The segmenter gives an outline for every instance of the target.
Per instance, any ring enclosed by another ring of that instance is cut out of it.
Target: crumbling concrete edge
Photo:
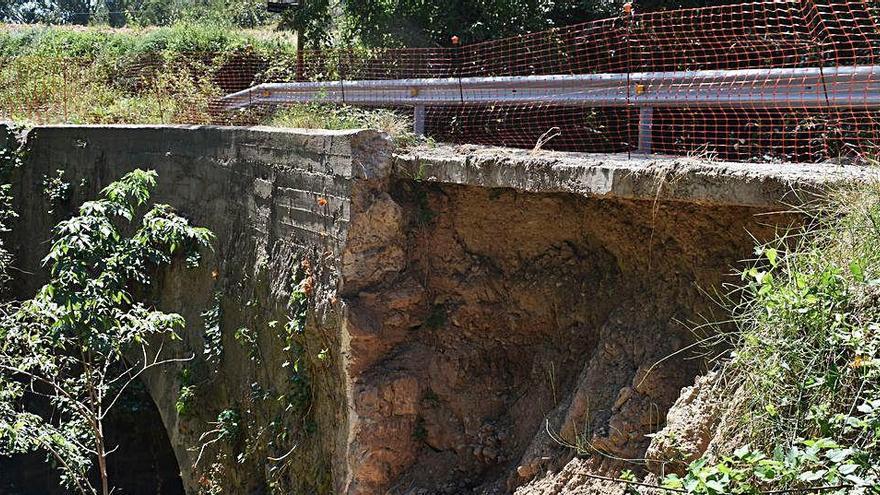
[[[336,143],[351,143],[348,150],[312,149],[317,152],[349,154],[354,159],[351,169],[335,171],[353,179],[382,180],[390,176],[421,181],[492,188],[506,188],[535,193],[570,193],[587,196],[637,200],[666,201],[753,207],[775,207],[801,204],[832,188],[880,179],[880,171],[870,167],[832,163],[807,164],[787,163],[740,163],[711,161],[703,158],[650,155],[605,154],[538,151],[471,145],[454,146],[450,145],[422,146],[392,154],[393,145],[385,134],[361,129],[335,131],[262,127],[239,128],[258,135],[288,134],[307,149],[312,148],[311,136],[320,149],[319,137],[335,136],[341,138]],[[143,129],[147,128],[221,130],[220,126],[177,125],[54,125],[46,127],[94,127]],[[8,122],[0,121],[0,148],[6,148],[8,140],[27,132]]]
[[[880,171],[869,167],[828,163],[813,164],[716,162],[696,158],[682,157],[569,153],[540,151],[536,153],[525,150],[476,146],[435,146],[417,148],[395,155],[395,172],[397,176],[421,181],[495,188],[506,188],[535,193],[570,193],[587,196],[637,200],[666,201],[752,207],[774,207],[797,205],[814,200],[822,192],[837,187],[880,179]]]

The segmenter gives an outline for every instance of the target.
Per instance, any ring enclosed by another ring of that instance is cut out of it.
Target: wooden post
[[[294,35],[296,44],[297,55],[295,80],[298,82],[302,82],[304,79],[303,75],[304,69],[303,39],[299,31],[295,31]]]

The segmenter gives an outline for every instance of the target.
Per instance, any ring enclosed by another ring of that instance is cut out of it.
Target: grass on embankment
[[[667,477],[665,485],[697,494],[757,494],[771,490],[828,487],[822,493],[845,494],[880,493],[880,183],[836,193],[822,207],[810,214],[811,223],[803,232],[757,249],[758,261],[743,273],[742,302],[734,309],[737,331],[727,335],[734,351],[723,369],[731,389],[729,417],[736,419],[723,427],[730,453],[721,459],[695,461],[684,478]]]
[[[211,109],[211,103],[224,94],[267,80],[278,81],[293,80],[296,67],[296,51],[288,34],[268,31],[244,31],[221,25],[181,23],[165,28],[125,29],[53,27],[0,27],[0,117],[25,124],[40,123],[107,124],[189,123],[200,124],[223,122],[291,127],[336,129],[375,128],[388,132],[402,147],[415,142],[410,117],[388,110],[371,110],[315,104],[283,108],[267,115],[246,112],[232,115],[227,121]]]
[[[235,65],[257,65],[262,72],[288,66],[295,62],[295,47],[282,35],[244,33],[221,26],[192,24],[186,23],[165,28],[116,30],[96,28],[40,27],[7,27],[0,30],[0,116],[19,122],[116,123],[207,123],[210,119],[208,103],[223,93],[218,76]]]
[[[378,129],[385,132],[394,139],[397,146],[407,147],[423,140],[413,132],[412,116],[386,109],[365,109],[348,106],[341,106],[325,104],[306,104],[293,106],[281,109],[272,115],[266,120],[265,124],[270,126],[294,128],[321,129]]]
[[[58,26],[26,26],[0,25],[0,58],[23,56],[63,57],[92,59],[100,63],[115,65],[141,57],[160,53],[183,55],[195,53],[235,53],[250,52],[267,57],[295,57],[295,46],[289,33],[281,32],[236,29],[220,24],[204,24],[189,22],[181,22],[167,27],[131,28],[118,29],[94,27]]]

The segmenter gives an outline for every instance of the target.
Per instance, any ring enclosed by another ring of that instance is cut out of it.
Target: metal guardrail
[[[880,108],[880,66],[867,66],[683,71],[572,75],[336,81],[262,84],[225,96],[221,100],[228,111],[258,105],[321,102],[362,106],[413,106],[415,114],[414,132],[424,134],[426,107],[434,105],[511,105],[534,104],[593,107],[640,107],[639,136],[639,151],[650,153],[653,109],[659,107],[728,107],[774,109],[783,108]]]

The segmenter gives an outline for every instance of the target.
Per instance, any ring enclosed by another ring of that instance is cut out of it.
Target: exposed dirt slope
[[[720,286],[735,261],[748,256],[754,242],[750,234],[766,236],[754,209],[675,203],[589,199],[573,195],[520,193],[510,190],[431,185],[399,180],[386,192],[374,191],[363,196],[349,236],[344,260],[342,297],[348,308],[350,400],[349,493],[507,493],[527,484],[518,493],[567,493],[578,468],[611,474],[625,465],[617,459],[643,459],[651,434],[663,427],[668,409],[699,372],[702,363],[687,352],[663,361],[695,340],[690,325],[714,313],[708,293]],[[532,481],[565,465],[578,450],[594,456],[588,461],[575,460],[557,479]],[[762,217],[763,224],[787,220]],[[593,479],[587,486],[601,489]]]
[[[432,167],[414,167],[445,184],[421,183],[414,173],[391,173],[390,144],[375,133],[274,132],[263,129],[106,128],[48,127],[31,131],[15,191],[21,218],[13,237],[20,268],[38,275],[47,233],[53,224],[126,170],[147,164],[160,172],[156,200],[172,204],[195,223],[208,226],[218,238],[198,271],[176,267],[160,274],[151,294],[157,305],[185,316],[188,326],[178,352],[194,361],[146,377],[189,493],[495,494],[616,493],[622,489],[586,475],[617,473],[624,467],[640,469],[653,433],[660,431],[675,400],[680,410],[667,418],[671,429],[690,438],[683,444],[656,438],[651,457],[685,460],[705,448],[705,425],[687,422],[691,416],[702,417],[712,391],[682,391],[702,370],[702,361],[683,349],[700,337],[690,331],[696,323],[724,318],[710,300],[738,261],[750,255],[754,242],[795,219],[754,207],[729,206],[728,181],[755,204],[788,188],[788,177],[725,172],[726,166],[708,166],[660,192],[656,166],[606,166],[597,158],[511,155],[496,163],[486,158],[435,159]],[[61,168],[72,192],[64,204],[49,204],[41,184]],[[195,467],[205,434],[217,428],[220,416],[236,418],[234,434],[210,444]],[[23,296],[34,291],[40,276],[27,276],[16,288]],[[529,193],[497,186],[503,185],[542,191]]]

